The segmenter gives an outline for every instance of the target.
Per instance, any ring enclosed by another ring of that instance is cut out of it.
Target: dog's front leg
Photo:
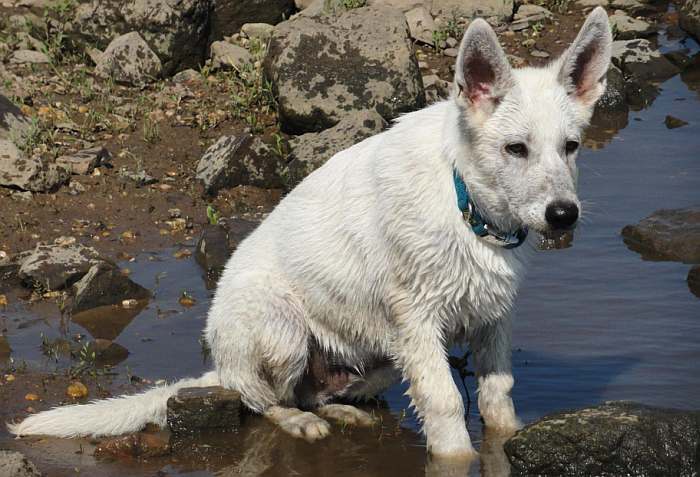
[[[451,374],[439,318],[429,310],[414,308],[410,300],[400,300],[393,309],[396,326],[396,337],[393,352],[404,377],[409,383],[408,393],[416,410],[423,422],[423,428],[426,435],[428,451],[436,457],[471,459],[477,455],[472,446],[466,427],[463,401]]]
[[[511,370],[511,326],[510,317],[506,316],[493,322],[483,323],[478,323],[469,331],[469,342],[475,364],[476,372],[478,379],[478,404],[480,412],[486,426],[499,432],[510,433],[521,427],[521,423],[516,417],[513,403],[510,393],[514,383]]]

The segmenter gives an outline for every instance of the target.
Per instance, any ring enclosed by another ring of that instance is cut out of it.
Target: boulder
[[[700,0],[685,0],[679,12],[679,24],[681,28],[691,35],[697,40],[700,41]]]
[[[50,58],[46,54],[39,51],[32,50],[26,49],[21,49],[15,51],[10,57],[9,63],[17,65],[44,64],[50,63]]]
[[[52,192],[68,181],[70,177],[70,172],[56,164],[44,162],[41,158],[35,156],[30,158],[25,156],[12,141],[0,138],[0,186],[15,188],[35,192]]]
[[[249,63],[253,63],[253,56],[244,48],[225,41],[217,41],[212,43],[211,50],[212,70],[227,69],[232,69],[239,70]]]
[[[71,285],[85,275],[93,265],[97,264],[100,260],[98,252],[91,247],[87,247],[80,244],[73,243],[66,245],[55,244],[51,245],[39,245],[24,257],[20,265],[18,276],[26,285],[45,290],[58,290]]]
[[[282,166],[280,157],[266,144],[258,137],[254,137],[248,133],[241,136],[223,136],[215,143],[207,149],[197,165],[196,178],[202,180],[206,194],[216,194],[220,189],[243,185],[252,185],[265,188],[282,187],[282,182],[279,172]]]
[[[405,13],[406,20],[408,25],[410,34],[413,39],[429,45],[434,45],[433,35],[436,29],[435,23],[429,11],[423,6],[419,6]]]
[[[161,60],[151,49],[138,32],[134,31],[115,38],[100,57],[95,68],[96,75],[106,78],[110,78],[119,83],[136,86],[141,86],[160,77],[162,70]]]
[[[388,121],[402,113],[421,108],[426,103],[419,69],[413,53],[404,15],[398,10],[383,8],[367,7],[343,12],[336,15],[313,17],[300,16],[280,24],[275,29],[265,62],[265,73],[278,97],[280,122],[285,131],[296,134],[319,131],[335,125],[344,116],[354,110],[375,109]]]
[[[650,475],[667,476],[695,476],[700,464],[698,452],[700,444],[700,412],[694,412],[655,408],[629,402],[607,402],[598,406],[553,414],[525,427],[503,446],[512,466],[512,475],[569,476],[646,476]]]
[[[621,10],[618,10],[608,18],[615,34],[615,38],[619,40],[626,40],[651,36],[655,31],[648,22],[630,17]]]
[[[169,398],[167,402],[167,423],[173,433],[178,434],[184,434],[215,430],[220,431],[235,431],[240,428],[241,416],[243,409],[240,393],[217,386],[197,388],[183,388],[178,391],[177,395]]]
[[[614,41],[612,47],[612,63],[619,68],[627,76],[633,76],[642,81],[663,81],[673,76],[679,72],[679,69],[674,65],[657,50],[653,49],[649,41],[645,39],[636,39],[632,40],[624,40]]]
[[[74,19],[69,26],[69,32],[76,45],[90,45],[102,50],[117,36],[131,32],[139,32],[151,49],[158,55],[165,75],[171,75],[176,72],[191,67],[198,67],[205,59],[208,45],[207,34],[209,23],[210,0],[91,0],[79,4],[75,11]]]
[[[289,17],[294,9],[294,0],[212,0],[213,6],[211,11],[210,34],[210,42],[217,41],[240,31],[242,26],[247,23],[265,23],[274,25]]]
[[[92,173],[95,168],[100,166],[103,162],[105,163],[111,161],[111,156],[108,150],[103,147],[94,147],[77,152],[75,154],[59,156],[56,160],[55,163],[71,172],[73,174],[83,175]]]
[[[72,312],[76,313],[101,306],[121,304],[124,300],[133,299],[139,300],[150,298],[151,294],[149,290],[134,282],[125,275],[117,268],[105,262],[94,264],[85,275],[73,285],[74,297]]]
[[[270,24],[264,23],[247,23],[241,26],[241,32],[245,34],[249,38],[253,39],[257,39],[266,44],[271,37],[274,30],[274,26]]]
[[[374,110],[356,111],[345,117],[335,126],[318,133],[308,133],[291,139],[289,144],[291,152],[288,157],[288,163],[285,172],[286,185],[289,190],[297,185],[307,175],[322,165],[335,154],[371,136],[380,132],[386,127],[386,123],[381,116]]]
[[[626,82],[620,69],[615,66],[611,65],[607,72],[606,81],[606,89],[604,93],[600,98],[596,104],[596,110],[608,112],[617,111],[627,111],[628,107],[626,99]]]
[[[514,9],[514,4],[513,0],[432,0],[432,12],[433,16],[448,19],[454,15],[470,19],[477,17],[496,17],[500,20],[508,20],[512,17]]]
[[[625,226],[622,230],[622,234],[625,244],[631,249],[641,254],[645,260],[661,260],[678,261],[691,264],[700,263],[700,207],[691,207],[683,209],[665,209],[659,210],[642,220],[639,224]]]
[[[33,463],[27,459],[24,455],[19,452],[8,450],[0,450],[0,475],[4,477],[39,477],[42,475]]]
[[[688,287],[693,294],[699,298],[700,298],[700,265],[694,265],[689,271],[687,278]]]
[[[0,139],[3,139],[15,141],[16,143],[21,141],[29,131],[31,127],[31,122],[14,103],[4,96],[0,94]]]

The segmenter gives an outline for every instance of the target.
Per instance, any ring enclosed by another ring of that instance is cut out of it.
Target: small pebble
[[[82,383],[78,381],[75,381],[68,386],[66,390],[66,395],[74,399],[80,399],[84,398],[88,396],[88,390],[86,386]]]
[[[37,401],[40,399],[38,395],[34,393],[27,393],[25,396],[25,400],[30,401]]]

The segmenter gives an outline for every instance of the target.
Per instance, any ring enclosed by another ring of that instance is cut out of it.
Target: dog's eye
[[[528,154],[527,146],[523,143],[515,143],[511,144],[507,144],[505,148],[508,153],[512,155],[517,157],[526,158]]]
[[[580,144],[576,141],[571,140],[573,141],[567,141],[565,146],[567,155],[568,154],[572,154],[578,149],[579,145]]]

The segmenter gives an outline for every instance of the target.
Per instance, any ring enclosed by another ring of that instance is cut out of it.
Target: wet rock
[[[687,278],[688,287],[693,294],[699,298],[700,298],[700,265],[694,265],[689,271]]]
[[[343,12],[333,16],[311,17],[299,16],[276,26],[265,62],[265,72],[278,96],[280,120],[284,130],[296,134],[319,131],[335,125],[345,115],[352,111],[375,108],[387,121],[402,113],[420,108],[425,102],[419,69],[411,49],[411,44],[404,15],[395,9],[367,7]]]
[[[56,159],[56,164],[68,170],[73,174],[83,175],[92,173],[95,167],[99,167],[103,162],[106,163],[111,160],[111,156],[108,150],[103,147],[95,147],[83,150],[71,155],[67,155],[61,156]]]
[[[2,335],[0,335],[0,362],[6,360],[10,357],[12,350],[10,346],[6,336]]]
[[[4,477],[39,477],[42,475],[33,463],[27,459],[24,455],[19,452],[7,450],[0,450],[0,475]]]
[[[679,69],[661,54],[658,50],[654,50],[648,40],[642,39],[628,40],[614,41],[612,47],[612,62],[616,66],[627,76],[633,76],[640,80],[647,81],[662,81],[671,77],[678,73]]]
[[[161,61],[144,40],[139,33],[134,31],[115,38],[100,57],[95,69],[95,74],[104,78],[110,78],[119,83],[136,86],[141,86],[160,77],[162,69]]]
[[[242,410],[243,410],[240,393],[217,386],[197,388],[186,388],[180,389],[177,395],[168,399],[167,406],[167,419],[168,425],[173,433],[180,434],[192,433],[206,430],[235,431],[240,427]]]
[[[76,45],[90,45],[104,50],[115,37],[131,32],[139,32],[145,41],[159,57],[165,75],[171,75],[177,71],[191,67],[197,67],[204,61],[207,50],[207,32],[209,20],[210,2],[198,0],[163,1],[159,0],[92,0],[78,5],[75,11],[74,19],[69,25],[69,32]]]
[[[668,129],[673,129],[682,127],[688,125],[688,122],[685,121],[679,118],[669,115],[668,114],[665,118],[664,123]]]
[[[419,6],[405,13],[406,20],[409,28],[410,34],[413,39],[429,45],[434,45],[433,36],[437,27],[429,11],[424,6]]]
[[[197,165],[196,178],[202,180],[207,194],[215,194],[221,189],[244,184],[267,188],[282,187],[282,182],[279,172],[282,166],[280,157],[266,144],[258,137],[248,134],[240,136],[224,136],[207,149]]]
[[[26,157],[11,140],[0,139],[0,186],[15,188],[35,192],[49,192],[54,191],[69,180],[71,174],[67,170],[53,163],[46,163],[39,157]]]
[[[134,299],[138,300],[150,298],[151,294],[149,290],[132,281],[117,268],[109,264],[103,262],[92,266],[86,274],[72,286],[75,296],[72,308],[74,314],[89,309],[101,306],[118,304],[127,299]]]
[[[627,40],[637,38],[647,37],[653,34],[655,31],[650,24],[642,20],[635,19],[629,16],[620,10],[618,10],[608,18],[615,34],[615,38],[619,40]]]
[[[700,0],[685,0],[682,4],[679,14],[679,24],[682,29],[691,35],[697,40],[700,41]]]
[[[13,141],[17,143],[21,141],[23,137],[27,134],[31,127],[31,121],[21,111],[17,106],[0,93],[0,139],[4,139]]]
[[[106,457],[129,458],[148,458],[159,457],[167,455],[171,453],[170,440],[170,433],[166,431],[156,432],[157,433],[143,432],[107,439],[100,442],[95,449],[95,457],[102,458]]]
[[[607,72],[606,81],[606,90],[596,104],[596,110],[605,112],[624,111],[628,110],[625,91],[626,87],[626,82],[620,69],[611,65]]]
[[[224,69],[233,69],[240,70],[245,64],[252,63],[253,59],[251,54],[244,48],[224,41],[217,41],[211,44],[211,52],[212,68],[213,70]]]
[[[381,115],[373,110],[366,110],[352,113],[344,118],[335,126],[318,133],[309,133],[293,138],[289,143],[291,151],[288,157],[288,163],[285,173],[287,187],[291,189],[310,173],[322,165],[335,154],[371,136],[380,132],[387,126]]]
[[[660,475],[692,476],[697,471],[698,459],[697,449],[700,444],[700,412],[692,412],[655,408],[629,402],[607,402],[598,406],[553,414],[525,427],[505,444],[504,449],[512,465],[513,475],[572,476],[637,476]]]
[[[495,17],[500,20],[509,20],[513,13],[514,5],[512,0],[433,0],[432,5],[432,14],[436,17],[440,16],[446,19],[452,18],[453,15],[470,19],[477,16],[484,17]]]
[[[93,248],[74,243],[69,245],[39,245],[26,256],[21,262],[18,275],[26,285],[45,290],[58,290],[71,285],[85,275],[93,265],[97,264],[100,260],[98,252]]]
[[[266,44],[272,36],[274,30],[274,26],[270,24],[266,23],[247,23],[241,26],[241,32],[249,38],[253,39],[257,39]]]
[[[219,277],[232,253],[232,250],[229,244],[229,233],[226,227],[218,225],[207,225],[203,229],[195,250],[195,261],[204,269],[208,276],[215,280]]]
[[[700,263],[700,207],[691,207],[683,209],[665,209],[659,210],[642,220],[639,224],[625,226],[622,230],[622,234],[625,244],[631,249],[641,254],[645,260],[663,260],[678,261],[688,263]]]
[[[243,25],[247,23],[264,23],[275,25],[284,19],[289,18],[294,8],[294,0],[212,0],[212,6],[210,28],[210,41],[217,41],[240,31]]]
[[[45,64],[50,63],[50,58],[45,54],[39,51],[24,49],[16,50],[11,56],[9,60],[10,64],[20,65],[41,64]]]

